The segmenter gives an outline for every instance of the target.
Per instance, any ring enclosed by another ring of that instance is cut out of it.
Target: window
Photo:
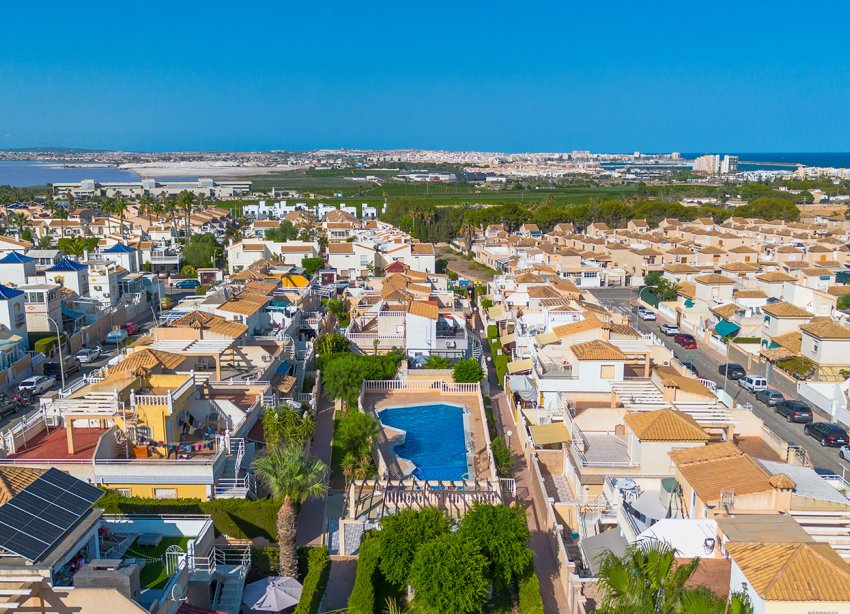
[[[817,341],[813,341],[812,346],[812,351],[813,353],[817,353],[819,348],[819,344]]]
[[[600,371],[600,378],[604,380],[611,380],[615,378],[615,365],[602,365]]]
[[[177,499],[177,493],[176,488],[153,488],[153,495],[155,499]]]
[[[131,489],[127,488],[118,488],[114,490],[118,493],[117,494],[123,497],[131,497],[132,495]]]

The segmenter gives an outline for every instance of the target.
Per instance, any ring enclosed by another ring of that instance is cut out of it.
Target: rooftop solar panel
[[[90,510],[92,505],[103,495],[102,491],[54,468],[52,468],[0,507],[0,548],[36,562]]]

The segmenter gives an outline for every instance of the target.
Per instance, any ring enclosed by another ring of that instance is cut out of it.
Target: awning
[[[715,325],[714,329],[721,337],[725,337],[736,333],[740,331],[741,327],[733,323],[729,322],[725,320],[721,320]]]
[[[512,392],[518,395],[522,399],[527,402],[534,402],[537,398],[537,392],[532,382],[528,376],[524,375],[512,375],[508,377],[508,383]]]
[[[515,342],[515,334],[511,333],[503,336],[499,338],[499,342],[501,346],[505,346]]]
[[[503,305],[495,305],[487,310],[488,318],[491,320],[497,321],[501,320],[505,318],[505,313]]]
[[[286,362],[282,362],[275,371],[275,375],[287,375],[292,371],[292,366]]]
[[[73,320],[85,319],[85,313],[71,309],[65,303],[61,303],[61,312],[63,317]]]
[[[532,439],[536,445],[549,445],[561,443],[566,443],[570,441],[570,433],[563,422],[555,422],[550,424],[536,425],[532,425],[529,427]]]
[[[529,358],[519,360],[510,362],[507,365],[507,369],[509,374],[515,374],[520,373],[524,371],[530,371],[533,366],[532,360]]]

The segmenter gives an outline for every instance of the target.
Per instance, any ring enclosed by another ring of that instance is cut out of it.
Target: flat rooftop
[[[26,444],[19,445],[15,454],[9,457],[16,460],[42,460],[46,459],[69,460],[91,460],[94,456],[97,445],[101,437],[109,429],[101,428],[77,427],[73,429],[73,433],[76,452],[72,455],[68,451],[67,430],[63,428],[52,428],[47,431],[43,431],[27,440]]]

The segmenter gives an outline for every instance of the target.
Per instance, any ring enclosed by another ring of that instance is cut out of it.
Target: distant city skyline
[[[134,151],[202,151],[309,150],[321,148],[432,149],[516,152],[560,152],[586,148],[596,152],[835,152],[850,150],[850,81],[841,78],[850,63],[844,29],[850,10],[846,3],[822,1],[800,12],[798,3],[776,2],[769,7],[718,1],[709,12],[702,6],[666,6],[613,2],[597,5],[530,6],[518,13],[515,4],[493,2],[485,6],[430,5],[428,10],[366,3],[285,6],[278,3],[147,3],[137,5],[91,2],[19,4],[4,13],[6,40],[0,62],[0,148],[49,146]]]

